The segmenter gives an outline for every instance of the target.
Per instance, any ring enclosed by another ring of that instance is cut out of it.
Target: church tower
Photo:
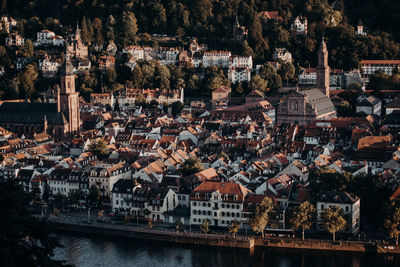
[[[66,51],[65,60],[63,66],[63,71],[61,77],[61,88],[59,92],[59,102],[58,106],[61,112],[64,114],[68,121],[68,128],[66,132],[71,134],[79,131],[80,120],[79,107],[79,93],[75,91],[75,77],[73,73],[73,66],[70,60],[70,56],[68,55],[68,51]]]
[[[317,88],[321,90],[325,95],[329,97],[330,95],[329,89],[330,81],[330,68],[328,64],[328,51],[323,36],[322,40],[318,53],[318,66],[316,70],[317,80]]]

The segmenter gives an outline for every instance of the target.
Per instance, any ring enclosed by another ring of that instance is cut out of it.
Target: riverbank
[[[129,238],[191,245],[197,246],[225,247],[230,248],[249,249],[251,254],[255,247],[307,250],[342,251],[368,253],[400,254],[400,246],[377,244],[379,243],[373,242],[339,241],[319,240],[304,240],[285,238],[257,238],[245,236],[236,236],[235,239],[232,235],[220,234],[207,234],[194,232],[165,230],[157,230],[134,226],[113,224],[98,222],[87,223],[74,221],[58,220],[51,217],[48,221],[52,231],[63,231],[88,234]]]

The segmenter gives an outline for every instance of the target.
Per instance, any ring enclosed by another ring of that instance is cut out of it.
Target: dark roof
[[[123,193],[134,193],[132,192],[135,185],[133,180],[129,180],[121,179],[115,183],[113,187],[112,192]],[[128,190],[129,188],[129,192]]]
[[[363,99],[357,103],[357,106],[374,106],[382,101],[380,99],[376,97],[371,95],[371,96],[368,97]]]
[[[385,108],[400,108],[400,99],[396,99],[398,100],[395,100],[392,102],[386,105]]]
[[[327,191],[322,193],[317,196],[317,201],[320,202],[336,203],[341,204],[352,204],[359,200],[359,198],[353,196],[346,192],[342,191]]]
[[[0,107],[0,123],[15,123],[38,124],[44,124],[44,118],[45,116],[49,125],[64,125],[68,123],[68,122],[63,113],[57,111],[57,104],[47,103],[30,103],[4,102]]]

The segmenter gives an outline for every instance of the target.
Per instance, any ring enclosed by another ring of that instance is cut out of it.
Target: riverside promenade
[[[121,224],[112,224],[108,222],[91,221],[89,224],[87,221],[70,220],[66,217],[60,218],[51,215],[47,220],[53,232],[62,231],[85,234],[101,235],[155,241],[192,245],[195,246],[208,246],[247,249],[253,254],[255,247],[264,248],[293,249],[304,250],[346,251],[348,252],[371,253],[400,254],[400,246],[389,245],[376,242],[348,241],[337,240],[337,241],[314,239],[308,239],[304,240],[293,238],[263,238],[259,236],[249,236],[237,235],[234,238],[233,235],[218,233],[206,234],[198,232],[181,231],[169,229],[152,229],[141,226],[136,226]]]

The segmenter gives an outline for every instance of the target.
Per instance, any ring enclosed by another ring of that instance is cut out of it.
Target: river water
[[[400,267],[400,256],[394,256],[370,254],[297,251],[299,250],[256,249],[252,256],[247,250],[186,246],[129,239],[111,239],[107,237],[93,237],[69,235],[58,235],[60,243],[65,247],[56,249],[54,258],[66,260],[78,267],[98,267],[109,266],[113,267],[136,266],[150,267],[155,266],[202,266],[206,267],[215,266],[247,266],[290,267],[344,267],[348,266],[355,267]]]

